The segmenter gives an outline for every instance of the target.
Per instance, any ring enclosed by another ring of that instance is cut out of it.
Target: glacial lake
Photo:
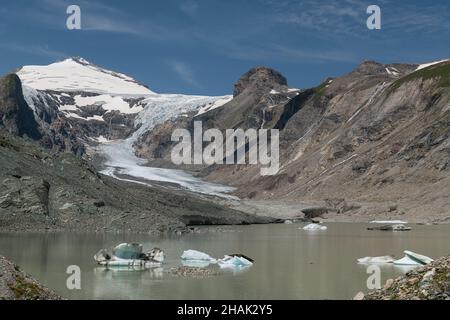
[[[356,259],[367,256],[393,255],[401,259],[403,250],[410,250],[435,258],[450,254],[450,225],[440,225],[430,226],[412,225],[413,230],[409,232],[398,232],[366,231],[369,224],[329,223],[327,231],[306,231],[298,229],[303,224],[241,226],[221,227],[222,231],[217,231],[217,227],[204,227],[200,234],[156,238],[144,235],[127,235],[107,234],[103,235],[68,233],[54,234],[0,234],[0,254],[10,258],[25,271],[66,298],[73,299],[175,299],[179,300],[200,299],[351,299],[359,291],[367,292],[367,266],[357,264]],[[92,257],[100,248],[110,248],[122,242],[139,242],[144,244],[144,250],[157,246],[166,252],[166,259],[163,269],[181,266],[180,256],[184,250],[193,249],[203,251],[217,258],[229,253],[243,253],[255,259],[254,267],[242,272],[223,271],[218,275],[205,278],[194,278],[178,277],[168,274],[161,269],[139,271],[123,269],[107,270],[96,265]],[[81,269],[81,290],[67,290],[66,285],[66,267],[77,264]],[[381,267],[382,283],[406,272],[407,268],[389,265]]]

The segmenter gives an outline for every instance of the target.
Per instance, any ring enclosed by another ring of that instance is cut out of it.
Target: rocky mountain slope
[[[324,207],[327,211],[356,219],[375,218],[409,218],[413,220],[445,222],[450,219],[449,197],[450,193],[449,169],[450,61],[442,61],[425,65],[397,64],[384,65],[373,61],[365,61],[350,73],[334,79],[327,79],[316,87],[302,90],[289,88],[287,79],[275,70],[263,67],[254,68],[243,75],[235,85],[233,96],[209,97],[154,93],[128,76],[98,67],[80,58],[73,58],[47,66],[31,66],[22,68],[18,73],[22,81],[25,100],[32,109],[42,138],[38,139],[43,146],[72,151],[78,156],[100,154],[107,159],[105,173],[122,180],[149,181],[156,179],[169,183],[181,182],[182,188],[213,194],[210,187],[199,187],[201,182],[174,171],[166,171],[145,167],[145,159],[150,160],[153,166],[175,168],[170,160],[170,153],[174,143],[170,140],[174,129],[185,128],[192,131],[194,121],[202,121],[204,129],[280,129],[280,171],[274,176],[261,176],[259,165],[221,165],[186,167],[180,169],[192,169],[209,181],[236,187],[235,195],[244,199],[310,203]],[[12,122],[3,116],[9,129]]]
[[[61,300],[61,297],[53,291],[45,287],[19,269],[20,268],[5,258],[0,255],[0,300]]]
[[[358,217],[407,217],[417,220],[448,221],[450,217],[450,165],[450,61],[424,65],[393,64],[385,65],[371,61],[365,61],[350,73],[335,79],[328,79],[317,87],[305,90],[289,89],[285,78],[276,71],[265,68],[253,68],[239,80],[235,87],[234,99],[220,108],[200,115],[175,119],[162,123],[143,135],[136,145],[137,154],[148,159],[160,158],[168,160],[171,147],[170,134],[174,128],[182,127],[192,129],[193,120],[202,120],[204,127],[229,128],[280,128],[281,169],[277,175],[262,177],[258,166],[214,166],[203,169],[203,175],[210,180],[238,187],[236,194],[242,198],[320,203],[327,207],[331,212]]]
[[[32,111],[25,102],[22,91],[22,86],[20,80],[17,75],[11,74],[0,79],[0,130],[2,130],[18,136],[27,136],[34,139],[40,139],[42,136],[39,131],[39,127],[36,121]]]
[[[217,205],[181,190],[176,191],[117,180],[97,173],[94,167],[81,157],[77,150],[72,149],[62,152],[71,140],[71,134],[75,134],[76,143],[84,149],[90,146],[83,136],[76,136],[87,120],[73,122],[63,115],[64,111],[55,108],[55,118],[47,123],[44,118],[40,118],[37,110],[47,110],[49,99],[57,93],[44,91],[27,99],[45,96],[45,100],[33,100],[34,108],[28,107],[22,92],[22,83],[17,75],[8,75],[0,80],[0,230],[7,231],[64,230],[139,232],[151,233],[182,232],[188,230],[185,226],[196,224],[242,224],[271,222],[271,219],[256,217]],[[55,127],[59,121],[68,121],[70,131],[56,130]],[[61,144],[49,146],[47,142],[52,138],[60,139]],[[66,95],[58,93],[59,100]],[[32,89],[23,86],[27,91]]]
[[[34,142],[2,133],[0,137],[0,230],[7,231],[61,230],[106,231],[124,232],[161,233],[184,232],[187,225],[216,224],[244,224],[270,222],[270,219],[256,217],[223,207],[182,192],[176,192],[120,181],[97,173],[87,162],[72,154],[53,151],[40,147]]]

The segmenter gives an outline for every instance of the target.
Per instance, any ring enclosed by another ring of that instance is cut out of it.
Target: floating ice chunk
[[[253,262],[243,256],[235,255],[231,256],[227,255],[222,259],[218,259],[218,263],[221,268],[233,268],[231,269],[240,268],[245,268],[249,267],[253,265]]]
[[[413,266],[418,266],[423,265],[413,260],[407,256],[406,256],[401,259],[394,261],[395,266],[396,265]]]
[[[409,223],[404,221],[398,220],[374,220],[376,221],[372,221],[369,223],[376,224],[407,224]]]
[[[188,251],[184,251],[181,257],[182,260],[207,261],[211,263],[217,263],[217,260],[213,258],[207,254],[199,251],[193,250],[186,250]]]
[[[122,243],[115,247],[113,251],[113,255],[119,259],[126,259],[124,260],[133,259],[140,259],[143,251],[143,247],[142,244],[132,243]]]
[[[357,259],[358,263],[361,264],[385,264],[392,263],[396,260],[393,257],[389,256],[382,256],[378,257],[368,257]]]
[[[425,265],[433,262],[434,261],[432,258],[419,254],[415,253],[411,251],[404,251],[405,255],[411,259],[421,264]]]
[[[398,224],[393,226],[393,231],[399,232],[399,231],[403,232],[404,231],[410,231],[413,229],[410,227],[406,226],[403,224]]]
[[[401,259],[394,261],[395,266],[396,265],[413,265],[417,266],[426,265],[433,262],[434,261],[432,258],[422,255],[409,251],[404,251],[405,255],[405,257]]]
[[[327,230],[327,227],[319,224],[317,224],[311,223],[313,224],[309,224],[304,227],[303,226],[303,230],[312,231],[317,231],[315,230],[323,231]]]

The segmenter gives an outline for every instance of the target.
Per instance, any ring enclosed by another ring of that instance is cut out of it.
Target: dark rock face
[[[0,79],[0,130],[3,126],[3,129],[12,134],[29,137],[36,140],[41,138],[41,134],[38,129],[38,125],[35,120],[33,112],[26,103],[23,96],[21,82],[17,75],[11,74]]]
[[[169,162],[170,152],[174,144],[170,139],[172,131],[177,128],[184,128],[192,132],[194,127],[194,121],[202,121],[204,130],[215,128],[220,130],[235,129],[263,128],[281,128],[297,110],[299,100],[306,99],[311,93],[300,94],[298,90],[289,90],[286,79],[280,72],[264,67],[255,67],[244,74],[235,85],[234,99],[220,108],[212,110],[199,116],[192,114],[187,117],[180,117],[158,125],[150,131],[141,136],[135,147],[138,156],[150,159],[162,159]]]
[[[35,215],[48,215],[49,194],[50,184],[46,181],[40,178],[32,177],[13,177],[2,180],[2,186],[4,195],[0,199],[0,207],[6,211],[21,213],[31,213]]]
[[[269,68],[263,67],[257,67],[250,70],[242,76],[239,80],[235,85],[234,93],[234,97],[238,96],[245,90],[262,91],[266,91],[271,89],[277,86],[287,86],[287,79],[277,71]]]
[[[292,106],[288,105],[292,99],[296,98],[300,90],[288,90],[286,78],[277,71],[264,67],[256,67],[245,73],[235,85],[234,99],[222,107],[211,111],[196,118],[196,120],[201,120],[208,127],[213,127],[223,130],[235,128],[245,129],[254,128],[272,128],[276,126],[277,122],[282,118],[281,123],[286,122],[286,118],[292,115]]]

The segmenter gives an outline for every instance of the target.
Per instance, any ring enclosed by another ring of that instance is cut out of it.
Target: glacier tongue
[[[150,96],[143,101],[146,105],[143,111],[138,114],[135,125],[137,129],[128,139],[102,144],[99,151],[105,156],[106,160],[105,165],[107,168],[102,171],[103,174],[109,175],[121,180],[131,181],[143,184],[149,184],[142,181],[157,181],[177,184],[183,188],[199,193],[223,197],[234,198],[226,194],[234,190],[234,188],[206,182],[196,178],[190,173],[180,170],[156,168],[145,166],[146,160],[137,157],[134,152],[133,145],[139,138],[143,134],[152,129],[157,125],[186,113],[200,110],[208,105],[215,105],[216,101],[231,100],[232,96],[215,97],[193,96],[170,94],[155,94]],[[130,178],[125,179],[119,175],[125,175]]]

